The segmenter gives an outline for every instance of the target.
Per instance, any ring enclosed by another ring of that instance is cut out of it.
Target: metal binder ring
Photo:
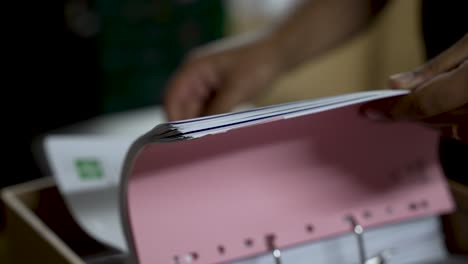
[[[361,264],[384,264],[386,263],[386,259],[389,258],[390,252],[386,250],[382,252],[376,256],[369,258],[367,258],[365,248],[363,235],[364,233],[364,229],[361,225],[357,223],[356,219],[354,217],[350,216],[348,219],[352,225],[353,229],[353,232],[356,236],[358,244],[359,255],[359,259]]]
[[[275,261],[275,264],[281,264],[282,262],[281,257],[281,253],[280,249],[277,248],[275,244],[275,236],[273,235],[269,235],[267,236],[266,237],[266,241],[268,249],[270,250],[273,257]]]
[[[357,243],[358,241],[359,259],[361,264],[365,264],[367,259],[366,256],[365,248],[364,244],[363,235],[364,231],[363,227],[359,224],[357,222],[354,217],[350,216],[348,219],[352,225],[353,229],[353,233],[356,235]]]

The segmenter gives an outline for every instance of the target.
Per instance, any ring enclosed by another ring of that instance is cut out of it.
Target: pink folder
[[[193,263],[209,264],[231,261],[268,253],[267,236],[274,235],[277,248],[283,249],[352,232],[352,227],[346,218],[351,216],[366,229],[449,212],[454,208],[438,158],[438,133],[418,124],[373,122],[361,117],[355,105],[333,110],[286,119],[278,118],[272,121],[243,127],[198,138],[167,143],[148,143],[135,149],[127,171],[128,185],[124,199],[124,216],[130,223],[126,230],[131,248],[139,263],[176,263],[176,259],[190,255]]]

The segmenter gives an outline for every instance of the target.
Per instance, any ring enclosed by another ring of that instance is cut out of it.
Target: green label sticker
[[[75,160],[75,166],[79,175],[80,179],[85,180],[92,180],[101,179],[103,176],[103,171],[100,162],[96,159],[87,158],[85,159],[79,159]]]

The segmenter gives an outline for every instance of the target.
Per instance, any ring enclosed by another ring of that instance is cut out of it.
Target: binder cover
[[[46,142],[49,156],[61,189],[75,215],[85,229],[107,243],[129,252],[137,263],[219,263],[230,262],[270,253],[272,248],[285,249],[350,233],[353,229],[350,218],[366,229],[447,213],[454,208],[439,162],[437,153],[438,133],[415,123],[392,123],[371,121],[359,115],[359,108],[363,102],[402,94],[394,91],[386,92],[364,93],[264,108],[255,110],[160,125],[136,140],[96,139],[89,144],[90,138],[73,139],[53,135]],[[104,171],[114,162],[113,172],[94,181],[76,181],[71,183],[70,178],[79,178],[75,168],[70,164],[83,157],[96,157],[107,162]],[[103,193],[108,193],[105,203],[90,210],[91,203],[78,203],[86,197],[102,197]],[[103,158],[107,145],[113,148],[112,158]],[[97,216],[104,213],[105,208],[112,208],[111,217]],[[88,211],[86,218],[80,210]],[[114,229],[114,236],[106,235]],[[104,223],[113,223],[111,228]]]

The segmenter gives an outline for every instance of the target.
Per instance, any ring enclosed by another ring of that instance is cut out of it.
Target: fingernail
[[[404,72],[406,73],[401,73],[390,76],[390,80],[395,88],[405,88],[412,85],[415,76],[413,72]]]
[[[367,109],[364,111],[364,115],[369,119],[375,121],[381,121],[388,120],[388,117],[382,112],[375,109]]]
[[[390,75],[390,79],[395,80],[397,80],[401,82],[410,82],[414,77],[414,73],[412,72],[405,72],[401,73],[395,74],[391,76]]]
[[[423,74],[416,72],[404,72],[406,73],[401,73],[390,76],[390,83],[391,81],[393,87],[396,88],[402,88],[406,89],[413,88],[421,84],[425,81],[425,78]]]

